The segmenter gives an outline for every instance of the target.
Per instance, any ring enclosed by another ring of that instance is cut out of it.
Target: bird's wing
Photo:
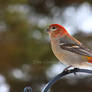
[[[85,56],[92,57],[92,51],[91,51],[87,48],[81,44],[80,46],[80,44],[72,43],[60,43],[60,47],[63,49],[74,53]]]

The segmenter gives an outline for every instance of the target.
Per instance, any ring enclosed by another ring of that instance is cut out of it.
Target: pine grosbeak
[[[91,51],[87,48],[81,43],[69,34],[64,27],[58,24],[52,24],[48,27],[47,31],[49,34],[51,42],[52,50],[56,57],[64,64],[75,67],[75,68],[79,68],[83,66],[84,67],[89,67],[92,62],[92,51]]]

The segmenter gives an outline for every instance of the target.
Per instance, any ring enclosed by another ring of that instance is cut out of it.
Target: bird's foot
[[[74,68],[73,71],[74,71],[74,75],[77,75],[78,68]]]
[[[68,72],[69,73],[72,69],[74,73],[74,75],[76,75],[76,73],[78,69],[79,68],[70,69],[68,69],[72,67],[72,65],[67,67],[62,71],[64,72]]]

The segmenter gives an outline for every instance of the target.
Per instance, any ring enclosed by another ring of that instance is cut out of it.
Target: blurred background
[[[31,86],[33,90],[33,92],[41,92],[41,91],[45,84],[59,73],[63,71],[63,70],[66,66],[60,63],[53,54],[50,45],[50,41],[47,33],[44,31],[49,24],[56,23],[63,25],[68,31],[70,34],[74,36],[83,43],[91,49],[92,49],[92,0],[10,0],[4,1],[6,0],[0,0],[0,92],[23,92],[24,87],[27,86]],[[53,85],[49,92],[92,92],[92,76],[87,75],[83,74],[77,74],[76,76],[72,75],[70,75],[57,82],[57,83]]]

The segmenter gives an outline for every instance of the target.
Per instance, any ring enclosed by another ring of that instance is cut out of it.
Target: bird
[[[69,67],[71,67],[71,66],[75,68],[80,68],[84,67],[82,68],[86,67],[87,68],[91,66],[92,68],[92,51],[85,46],[75,38],[68,33],[68,32],[62,25],[58,24],[51,24],[51,26],[50,24],[46,30],[48,32],[51,44],[51,47],[54,54],[60,62],[61,62]]]

